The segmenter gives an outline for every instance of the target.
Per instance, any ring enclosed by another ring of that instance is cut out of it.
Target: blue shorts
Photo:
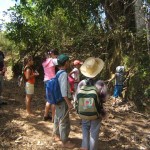
[[[50,104],[55,104],[54,101],[52,101],[48,99],[47,98],[47,91],[48,93],[46,86],[46,85],[49,80],[45,81],[44,80],[44,84],[46,92],[46,102],[48,102]]]
[[[116,98],[121,95],[123,89],[123,85],[115,85],[114,92],[113,96]]]

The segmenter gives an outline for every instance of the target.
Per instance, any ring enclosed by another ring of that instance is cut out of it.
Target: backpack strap
[[[56,78],[59,78],[60,74],[62,74],[62,73],[67,71],[63,70],[61,71],[56,73]]]
[[[28,69],[30,69],[32,71],[34,70],[30,67],[28,66],[23,69],[24,71],[24,72]]]
[[[96,81],[92,79],[88,78],[85,79],[86,85],[87,86],[95,86]]]

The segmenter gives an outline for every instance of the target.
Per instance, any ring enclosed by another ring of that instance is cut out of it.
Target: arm
[[[26,79],[28,80],[34,77],[39,75],[39,73],[38,72],[34,72],[33,75],[31,69],[27,69],[25,75]]]
[[[58,64],[57,58],[53,58],[52,60],[54,65],[57,66]]]
[[[111,78],[106,81],[111,82],[114,78],[115,80],[115,76],[117,75],[113,74],[112,74]]]
[[[61,74],[58,80],[59,80],[60,88],[62,95],[62,96],[65,100],[67,104],[69,109],[72,109],[73,108],[73,104],[72,106],[70,99],[68,97],[69,94],[67,93],[70,92],[68,88],[68,77],[66,72],[65,72]]]
[[[69,73],[69,77],[70,76],[76,72],[73,70]]]
[[[69,97],[64,97],[65,100],[67,104],[69,109],[72,109],[73,107],[72,103],[71,102],[68,98]]]
[[[31,75],[31,70],[29,69],[27,69],[25,73],[25,76],[27,80],[28,80],[34,77],[34,74]]]

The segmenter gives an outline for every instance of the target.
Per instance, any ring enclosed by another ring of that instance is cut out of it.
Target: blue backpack
[[[46,98],[50,104],[57,104],[62,101],[64,100],[62,96],[60,88],[58,79],[61,73],[66,72],[64,71],[60,71],[62,72],[58,72],[55,77],[48,81],[47,80],[46,87]]]

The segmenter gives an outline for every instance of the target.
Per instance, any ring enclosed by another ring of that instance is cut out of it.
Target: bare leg
[[[113,98],[112,106],[115,106],[116,104],[116,99],[118,98],[114,97]]]
[[[52,122],[54,122],[55,110],[55,105],[52,104],[51,106],[52,112]]]
[[[50,108],[50,104],[47,102],[46,101],[45,110],[44,117],[47,117],[49,113]]]
[[[28,95],[27,93],[26,98],[26,110],[29,115],[32,114],[31,109],[31,105],[32,95]]]

